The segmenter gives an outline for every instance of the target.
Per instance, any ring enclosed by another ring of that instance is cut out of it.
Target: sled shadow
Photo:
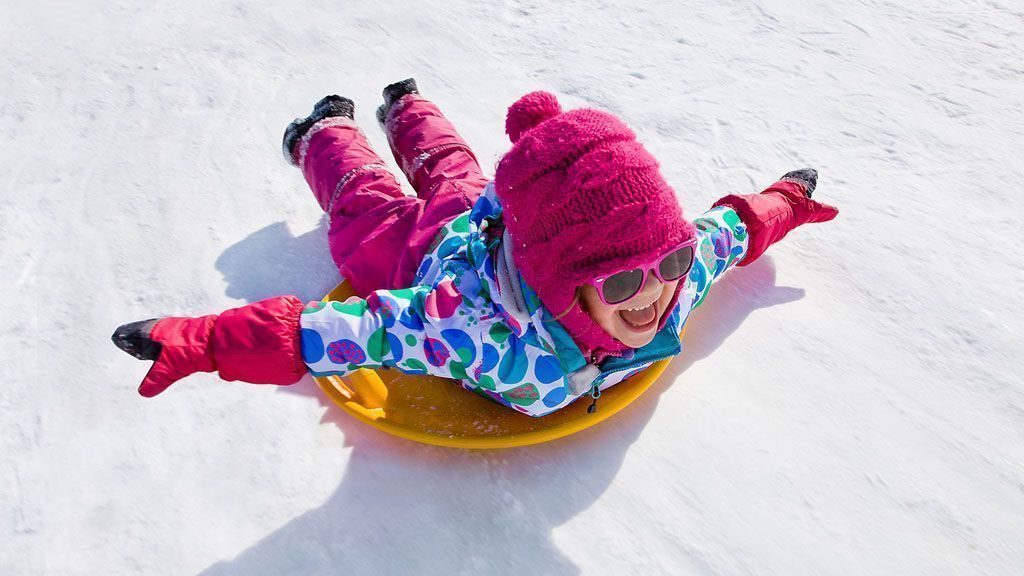
[[[321,506],[301,514],[233,558],[217,562],[201,572],[199,576],[294,574],[441,574],[493,572],[577,575],[581,570],[555,545],[555,531],[590,506],[606,491],[620,469],[629,446],[638,438],[657,407],[657,400],[691,363],[712,353],[754,310],[799,299],[804,290],[775,286],[775,268],[766,257],[747,269],[724,276],[691,320],[683,358],[677,359],[644,397],[608,421],[567,438],[536,446],[496,451],[474,451],[427,446],[396,438],[354,420],[326,399],[310,377],[280,391],[316,398],[326,409],[322,422],[339,427],[352,453],[340,485]],[[294,237],[295,246],[269,245],[282,239],[274,224],[242,241],[253,246],[231,246],[217,265],[230,280],[229,292],[253,299],[299,287],[326,293],[333,285],[314,284],[303,264],[285,264],[272,274],[228,265],[220,268],[221,262],[244,262],[259,258],[273,259],[284,253],[302,254],[309,242],[326,251],[326,241]],[[558,538],[585,547],[588,535],[584,526],[559,531]]]

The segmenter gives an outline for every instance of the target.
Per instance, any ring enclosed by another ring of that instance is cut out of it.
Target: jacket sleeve
[[[685,292],[691,299],[689,305],[691,311],[703,303],[712,285],[724,272],[732,267],[745,257],[748,245],[748,235],[746,227],[735,210],[727,206],[719,206],[711,209],[694,221],[697,231],[697,244],[693,265],[688,278],[688,285]]]
[[[410,374],[429,374],[450,378],[465,379],[467,368],[479,357],[480,339],[469,326],[479,325],[478,311],[467,304],[451,279],[444,279],[434,286],[416,286],[404,289],[374,291],[365,299],[351,298],[343,302],[311,302],[301,316],[301,342],[303,361],[314,376],[344,375],[361,368],[394,368]]]
[[[116,346],[138,359],[155,361],[138,389],[145,398],[158,395],[177,381],[193,373],[217,371],[223,380],[238,380],[251,383],[287,385],[298,381],[307,371],[301,357],[299,325],[303,304],[296,296],[282,296],[264,300],[220,313],[196,317],[169,317],[134,322],[120,326],[111,337]]]

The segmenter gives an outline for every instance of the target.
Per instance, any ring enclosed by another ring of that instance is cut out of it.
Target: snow
[[[1023,215],[1024,10],[1018,2],[800,3],[782,2],[477,2],[121,2],[5,3],[0,9],[0,159],[0,261],[3,269],[0,338],[0,571],[4,574],[512,574],[1018,574],[1024,566],[1024,385],[1021,378],[1024,272],[1013,229]],[[431,448],[388,437],[331,408],[308,378],[292,388],[254,387],[195,375],[152,401],[133,392],[147,366],[113,348],[108,335],[122,322],[162,315],[208,313],[285,292],[316,299],[336,282],[321,215],[299,174],[279,157],[283,127],[326,93],[350,95],[375,148],[388,150],[372,116],[384,84],[410,76],[446,111],[489,168],[509,146],[502,133],[505,107],[530,89],[551,89],[566,107],[595,106],[620,114],[659,159],[692,218],[726,192],[753,192],[788,170],[813,165],[821,174],[817,197],[841,206],[837,221],[799,229],[753,266],[728,274],[691,321],[683,355],[635,407],[596,428],[550,445],[485,453]]]

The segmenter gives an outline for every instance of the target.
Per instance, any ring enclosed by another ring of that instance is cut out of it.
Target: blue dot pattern
[[[501,236],[488,231],[500,219],[501,207],[490,184],[469,212],[442,228],[416,273],[414,285],[405,289],[376,291],[362,301],[338,303],[328,306],[312,302],[301,316],[301,341],[303,360],[314,375],[344,375],[359,367],[392,367],[411,374],[431,374],[459,380],[463,388],[525,414],[539,417],[564,407],[590,391],[570,393],[569,374],[581,356],[571,339],[551,328],[551,315],[528,286],[524,288],[525,311],[506,306],[497,290],[494,256]],[[675,343],[691,309],[703,302],[713,281],[742,258],[746,248],[746,230],[732,209],[721,207],[712,209],[697,220],[698,244],[694,265],[684,285],[680,303],[664,330],[672,330]],[[650,366],[648,362],[601,374],[593,384],[604,390]]]
[[[302,329],[300,332],[303,361],[308,364],[316,363],[325,355],[325,349],[323,339],[317,331],[309,329]]]
[[[534,368],[535,376],[538,382],[546,384],[556,381],[565,376],[556,357],[551,355],[545,355],[538,358]]]

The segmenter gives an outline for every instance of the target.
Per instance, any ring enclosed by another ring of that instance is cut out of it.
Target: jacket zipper
[[[586,410],[590,414],[596,413],[597,408],[597,401],[601,394],[600,385],[603,384],[607,377],[612,374],[633,369],[641,366],[645,364],[651,364],[672,356],[672,353],[652,360],[638,361],[609,372],[601,372],[595,380],[591,387],[590,394],[592,401]],[[593,362],[594,358],[592,355],[591,359]]]
[[[592,403],[588,406],[587,410],[588,414],[592,414],[596,412],[597,408],[597,401],[601,394],[600,385],[604,381],[599,377],[594,383],[591,388],[590,395],[592,399]]]

